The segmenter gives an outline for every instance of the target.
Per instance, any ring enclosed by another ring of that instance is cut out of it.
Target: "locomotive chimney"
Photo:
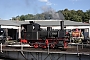
[[[64,21],[60,21],[61,26],[61,30],[64,30]]]
[[[65,25],[64,27],[64,21],[60,21],[61,28],[59,32],[58,30],[58,36],[59,38],[63,38],[65,36],[66,32],[66,30],[64,30]]]

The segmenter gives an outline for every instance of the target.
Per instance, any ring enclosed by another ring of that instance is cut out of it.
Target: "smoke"
[[[50,7],[52,3],[48,0],[39,0],[37,1],[44,2],[49,5],[43,6],[40,8],[39,7],[36,1],[38,0],[25,0],[25,2],[28,7],[33,9],[34,13],[38,13],[38,9],[40,9],[43,11],[46,17],[50,17],[48,16],[52,17],[52,19],[59,20],[64,20],[64,17],[62,13],[61,12],[57,13],[54,9]],[[52,16],[50,16],[50,15],[51,15]]]
[[[64,20],[64,17],[62,13],[61,12],[57,12],[52,8],[48,6],[45,6],[41,7],[41,8],[45,15],[49,15],[49,13],[52,17],[52,19],[59,20]]]

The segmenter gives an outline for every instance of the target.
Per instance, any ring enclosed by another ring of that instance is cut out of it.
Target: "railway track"
[[[49,51],[52,51],[56,52],[54,51],[59,52],[63,51],[68,52],[77,52],[77,48],[66,48],[66,50],[62,50],[61,48],[57,49],[49,49]],[[28,47],[23,47],[23,50],[38,51],[48,51],[48,47],[47,49],[38,48]],[[78,51],[79,52],[90,52],[90,47],[84,47],[82,50],[81,46],[79,46]],[[3,48],[1,49],[5,50],[3,49],[13,50],[13,49],[17,50],[21,50],[22,48],[20,47],[11,47],[3,46]]]

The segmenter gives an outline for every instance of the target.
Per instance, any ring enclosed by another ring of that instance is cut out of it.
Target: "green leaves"
[[[66,20],[68,20],[80,22],[89,22],[90,16],[90,10],[88,10],[85,12],[84,12],[81,10],[76,10],[78,11],[72,10],[65,9],[65,10],[60,11],[63,13],[63,14]]]

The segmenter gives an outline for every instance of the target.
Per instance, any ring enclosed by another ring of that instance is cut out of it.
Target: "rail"
[[[70,43],[67,45],[76,45],[77,46],[77,50],[78,50],[78,46],[82,46],[82,49],[85,48],[83,46],[89,46],[90,48],[90,44],[86,44],[80,43],[82,44],[78,43]]]
[[[88,47],[89,50],[90,48],[90,44],[86,44],[80,43],[82,44],[78,43],[70,43],[67,45],[70,45],[72,49],[72,46],[76,46],[76,49],[78,55],[80,55],[78,53],[80,52],[79,49],[81,48],[83,51],[85,47],[86,49]],[[89,53],[89,55],[90,55],[90,54]]]
[[[79,44],[79,43],[68,43],[68,46],[70,46],[68,48],[65,48],[65,49],[68,49],[65,51],[64,52],[71,52],[72,53],[72,52],[76,52],[77,54],[82,51],[80,51],[86,49],[86,47],[89,47],[89,48],[87,48],[87,49],[89,49],[88,51],[89,51],[89,54],[90,54],[90,44],[84,44],[82,43],[82,44]],[[26,46],[22,43],[19,46],[20,49],[19,50],[23,53],[25,51],[25,48]],[[45,51],[49,54],[51,51],[50,47],[49,47],[49,43],[47,49]],[[3,48],[3,44],[2,43],[0,44],[0,51],[2,53],[4,48]],[[57,52],[63,52],[63,51],[59,51],[59,49],[56,49],[56,51],[55,51],[57,53]],[[14,45],[11,45],[9,47],[15,47]],[[73,51],[73,46],[75,50]],[[38,49],[34,49],[36,51],[37,50],[38,51]],[[29,46],[26,47],[30,48]],[[68,50],[70,48],[71,50]],[[54,48],[53,51],[55,50]],[[85,53],[86,51],[84,51]],[[10,48],[13,49],[13,48]],[[44,51],[44,50],[41,50]],[[17,46],[16,46],[18,48]],[[80,50],[80,49],[82,49]],[[72,52],[71,51],[72,50]]]

